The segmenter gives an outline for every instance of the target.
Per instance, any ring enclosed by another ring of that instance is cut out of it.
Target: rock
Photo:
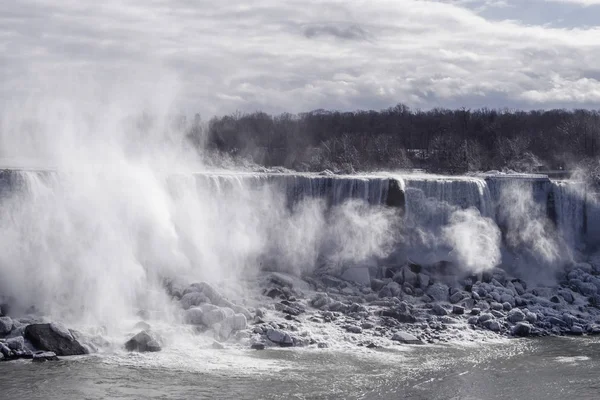
[[[397,332],[393,335],[391,340],[399,342],[405,344],[423,344],[423,342],[414,336],[408,333],[404,332]]]
[[[327,343],[321,342],[320,341],[317,345],[318,348],[323,349],[327,348],[329,347]]]
[[[185,311],[184,316],[184,322],[187,324],[198,325],[203,324],[203,317],[204,313],[202,309],[203,308],[195,307],[189,309]],[[149,328],[147,328],[143,330],[147,330]]]
[[[23,337],[19,336],[20,337],[16,337],[8,339],[7,339],[5,343],[8,348],[14,351],[19,351],[24,350],[25,345]]]
[[[574,335],[582,335],[583,333],[583,328],[579,325],[573,325],[571,328],[570,333]]]
[[[510,311],[508,315],[507,320],[512,323],[517,323],[525,320],[526,319],[526,315],[519,309],[514,309]]]
[[[345,328],[347,332],[358,334],[362,333],[362,328],[358,327],[359,326],[350,325],[346,325]]]
[[[461,306],[455,305],[454,304],[452,311],[453,314],[462,315],[465,313],[465,308]]]
[[[5,344],[1,342],[0,343],[0,353],[7,359],[12,359],[14,356],[14,354],[12,350]]]
[[[215,309],[211,309],[206,311],[202,307],[203,312],[201,318],[202,322],[205,326],[210,327],[217,323],[219,323],[223,321],[227,318],[227,314],[224,309],[219,308]]]
[[[377,279],[371,279],[370,285],[372,290],[375,291],[379,292],[386,284],[383,280]]]
[[[501,311],[495,310],[491,310],[491,314],[496,318],[501,319],[505,317],[505,314]]]
[[[416,317],[408,313],[401,312],[393,310],[383,310],[381,314],[382,316],[386,317],[390,317],[395,319],[399,322],[404,323],[412,323],[416,322]]]
[[[137,334],[130,339],[125,343],[125,347],[127,351],[148,352],[156,352],[161,350],[161,346],[155,338],[151,336],[149,332],[143,331]]]
[[[0,335],[6,335],[6,334],[10,333],[13,327],[13,322],[11,318],[6,316],[4,317],[0,317]]]
[[[327,305],[332,301],[326,293],[317,293],[309,302],[311,306],[315,308],[320,309]]]
[[[502,302],[503,310],[506,311],[510,311],[512,309],[512,305],[508,302],[504,302],[503,304]]]
[[[417,279],[418,285],[421,289],[425,290],[429,285],[430,283],[430,279],[429,275],[425,274],[421,272],[417,275]]]
[[[448,315],[448,311],[441,305],[439,304],[434,304],[434,306],[432,308],[432,312],[436,315],[440,316],[444,316]]]
[[[290,347],[294,344],[292,339],[289,334],[283,331],[275,329],[268,329],[266,333],[267,339],[276,344],[282,347]]]
[[[528,311],[526,314],[526,319],[529,323],[533,324],[537,322],[538,318],[536,314]]]
[[[265,348],[265,344],[263,343],[254,343],[251,345],[251,349],[256,350],[264,350]]]
[[[449,292],[449,288],[445,285],[440,283],[435,283],[427,288],[426,293],[428,295],[435,301],[448,301]]]
[[[183,295],[180,302],[182,307],[186,310],[194,306],[198,306],[204,303],[210,302],[210,300],[204,293],[198,292],[190,292]]]
[[[476,325],[478,322],[478,317],[476,316],[472,316],[468,318],[468,324],[472,325]]]
[[[479,308],[475,307],[471,309],[470,314],[476,316],[480,314],[481,310]]]
[[[372,322],[366,321],[362,323],[361,326],[362,329],[371,329],[375,326],[374,325]]]
[[[55,361],[59,361],[59,359],[56,354],[56,353],[49,351],[40,351],[32,354],[32,362],[36,362]]]
[[[503,305],[497,302],[492,302],[490,305],[491,309],[494,310],[499,311],[503,310]]]
[[[520,336],[522,337],[529,336],[532,330],[532,328],[530,324],[526,322],[518,322],[512,329],[511,331],[513,336]]]
[[[481,315],[478,317],[478,323],[482,324],[485,322],[494,318],[493,315],[489,314],[490,313],[486,313]]]
[[[226,325],[233,331],[239,331],[245,329],[247,325],[247,320],[244,314],[238,313],[240,314],[234,314],[233,316],[229,316],[224,322],[224,325]]]
[[[522,281],[517,279],[513,279],[511,282],[513,285],[515,289],[515,290],[519,296],[523,295],[525,293],[526,287]]]
[[[87,353],[86,349],[74,338],[68,330],[65,331],[62,326],[55,324],[32,324],[25,327],[24,337],[32,343],[35,348],[42,350],[51,351],[55,353],[59,356],[82,355]]]
[[[404,266],[401,271],[403,275],[403,282],[409,284],[414,287],[418,284],[418,278],[417,274],[412,271],[409,266]]]
[[[560,298],[558,296],[554,295],[550,297],[550,302],[558,304],[560,303]]]
[[[450,296],[450,302],[454,304],[461,302],[465,297],[464,293],[459,291]]]
[[[569,290],[562,290],[557,293],[568,303],[571,304],[574,302],[574,298],[572,292]]]
[[[133,329],[140,330],[150,330],[151,328],[150,324],[144,321],[139,321],[134,325]]]
[[[495,320],[488,320],[483,323],[483,326],[487,329],[491,331],[496,332],[500,331],[501,328],[499,322]]]
[[[566,327],[568,325],[563,320],[553,316],[547,318],[547,322],[551,324],[552,325],[558,326],[562,326]]]

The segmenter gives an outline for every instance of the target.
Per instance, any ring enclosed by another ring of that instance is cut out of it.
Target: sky
[[[71,85],[93,81],[99,88],[119,86],[133,81],[145,85],[173,86],[181,110],[217,116],[235,111],[300,112],[323,108],[341,110],[380,109],[403,103],[413,108],[428,109],[436,107],[467,108],[489,107],[533,109],[552,108],[600,108],[600,0],[295,0],[215,1],[193,0],[21,0],[0,2],[0,105],[21,97],[34,96],[49,86]],[[162,89],[149,91],[160,98]]]

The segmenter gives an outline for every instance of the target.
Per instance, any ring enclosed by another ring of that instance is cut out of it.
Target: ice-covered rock
[[[203,317],[204,313],[202,309],[203,308],[195,307],[189,309],[185,311],[184,318],[184,322],[188,324],[197,325],[203,324]]]
[[[526,319],[526,315],[519,309],[514,309],[509,312],[507,319],[509,322],[516,323],[523,321]]]
[[[10,333],[13,328],[13,321],[10,317],[6,316],[2,317],[0,317],[0,335],[5,335],[9,333]]]
[[[448,301],[449,295],[449,287],[441,283],[435,283],[428,287],[425,293],[430,296],[434,301]]]
[[[233,331],[238,331],[246,328],[247,324],[247,320],[244,314],[239,313],[228,317],[227,318],[224,323],[225,324]]]
[[[501,327],[498,321],[496,320],[486,320],[482,325],[487,329],[491,331],[496,332],[500,331]]]
[[[227,313],[226,313],[225,309],[219,308],[214,309],[210,309],[206,311],[203,311],[201,319],[203,324],[208,327],[212,326],[217,323],[224,321],[227,317]],[[204,308],[201,309],[204,310]]]
[[[186,310],[192,307],[201,305],[201,304],[210,302],[210,300],[204,293],[195,291],[197,292],[191,292],[184,294],[180,301],[182,308]]]
[[[24,350],[25,347],[24,338],[21,336],[17,337],[13,338],[7,339],[5,343],[8,348],[14,351],[17,351]]]

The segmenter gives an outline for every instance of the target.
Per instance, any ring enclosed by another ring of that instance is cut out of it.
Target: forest
[[[344,112],[320,110],[297,114],[270,115],[264,112],[242,113],[215,117],[202,124],[198,115],[187,135],[195,145],[235,160],[244,160],[269,167],[279,166],[300,171],[321,171],[326,169],[337,172],[409,169],[420,169],[429,172],[456,174],[472,171],[507,170],[521,172],[567,171],[576,169],[586,171],[588,176],[597,176],[600,139],[600,112],[596,110],[567,110],[563,109],[526,111],[505,109],[449,109],[413,110],[402,104],[384,110]]]

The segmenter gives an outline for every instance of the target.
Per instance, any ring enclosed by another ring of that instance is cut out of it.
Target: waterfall
[[[563,237],[569,244],[574,245],[581,241],[585,233],[586,217],[585,219],[586,209],[586,189],[584,184],[580,182],[556,181],[552,183],[552,188],[556,218],[556,225]]]

